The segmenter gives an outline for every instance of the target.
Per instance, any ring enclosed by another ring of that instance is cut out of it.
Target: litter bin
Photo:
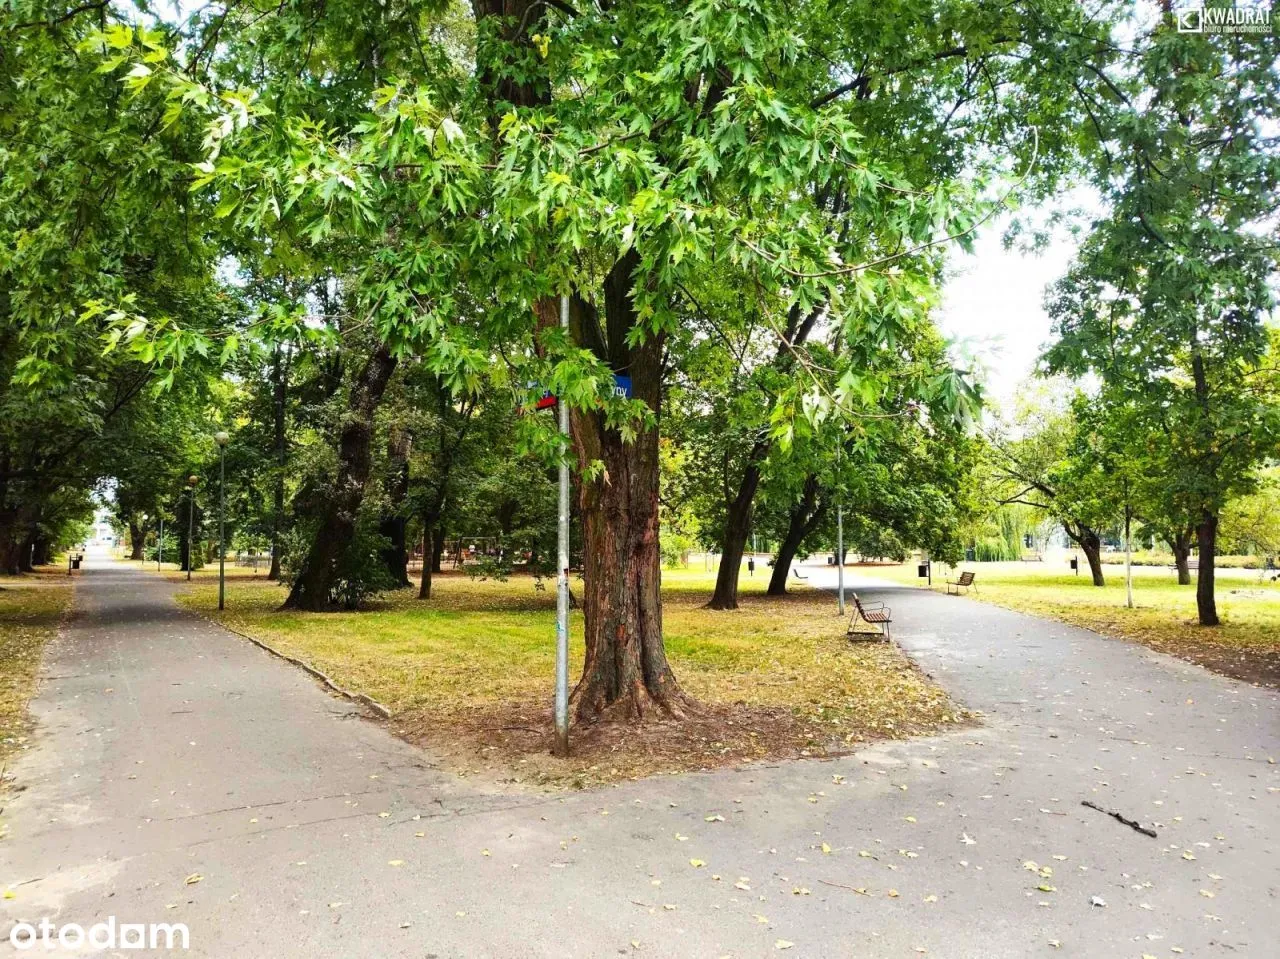
[[[920,563],[918,566],[918,578],[925,578],[929,576],[929,563]]]
[[[72,568],[76,570],[80,569],[81,563],[81,557],[77,556],[71,558]]]

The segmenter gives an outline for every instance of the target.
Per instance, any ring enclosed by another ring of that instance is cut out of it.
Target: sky
[[[944,287],[942,305],[938,318],[941,331],[985,366],[985,384],[988,398],[1007,410],[1018,388],[1032,377],[1039,354],[1051,339],[1051,325],[1042,303],[1046,286],[1064,275],[1075,249],[1074,240],[1057,235],[1047,249],[1037,254],[1004,249],[1002,242],[1003,224],[993,222],[975,241],[973,255],[956,250],[951,259],[952,275]]]

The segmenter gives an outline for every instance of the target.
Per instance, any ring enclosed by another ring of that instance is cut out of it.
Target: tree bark
[[[50,562],[51,544],[47,538],[42,536],[37,536],[35,540],[32,561],[34,566],[42,566],[46,565]]]
[[[18,567],[20,572],[34,572],[34,567],[33,556],[34,544],[36,536],[33,528],[22,541],[18,549]]]
[[[277,345],[274,352],[272,373],[273,383],[273,408],[274,450],[276,461],[276,474],[274,478],[272,523],[271,532],[271,565],[267,576],[268,580],[279,581],[281,574],[281,551],[284,522],[285,494],[285,475],[287,463],[286,421],[287,371],[283,348]]]
[[[1074,527],[1064,522],[1063,526],[1068,535],[1080,548],[1084,552],[1091,572],[1094,587],[1105,587],[1105,580],[1102,567],[1101,556],[1101,539],[1099,533],[1081,522]]]
[[[1175,565],[1177,572],[1177,584],[1182,585],[1190,585],[1191,581],[1189,566],[1189,558],[1192,531],[1176,533],[1167,539],[1174,557]]]
[[[382,552],[382,559],[393,580],[401,587],[411,585],[408,575],[407,527],[408,521],[403,512],[409,489],[409,457],[411,438],[407,430],[392,427],[388,441],[388,474],[385,485],[389,508],[380,525],[380,532],[390,543]]]
[[[142,560],[144,557],[143,553],[145,536],[145,528],[139,525],[136,521],[131,520],[128,524],[130,540],[130,560]]]
[[[440,573],[442,570],[441,566],[444,550],[447,542],[445,529],[443,524],[438,524],[435,529],[433,536],[433,547],[431,553],[431,568],[433,573]]]
[[[762,466],[772,447],[772,440],[762,437],[753,443],[735,495],[727,504],[726,526],[721,549],[722,558],[713,595],[708,607],[714,609],[736,609],[738,584],[742,558],[751,529],[754,501],[761,478]],[[822,312],[817,306],[807,314],[802,314],[798,306],[792,306],[782,340],[772,361],[774,367],[786,372],[794,363],[792,351],[806,341]]]
[[[788,527],[774,560],[774,565],[767,591],[767,595],[778,596],[786,595],[788,579],[792,563],[806,536],[818,525],[826,510],[826,504],[817,502],[819,488],[816,476],[810,475],[806,479],[800,500],[790,509]]]
[[[582,676],[573,694],[577,719],[586,723],[612,718],[635,722],[656,714],[679,719],[693,705],[680,689],[666,657],[662,634],[661,563],[659,540],[659,431],[656,424],[639,432],[632,443],[626,443],[618,430],[607,428],[601,413],[577,410],[570,417],[575,452],[582,470],[599,460],[605,468],[598,477],[580,482],[579,498],[583,527],[584,563],[584,633],[586,653]],[[658,419],[661,409],[663,335],[650,333],[642,343],[627,342],[636,319],[631,293],[640,257],[631,250],[612,267],[604,282],[606,329],[602,330],[593,306],[575,297],[574,337],[617,371],[626,371],[631,377],[633,397],[646,403]]]
[[[1198,567],[1196,589],[1196,598],[1200,626],[1217,626],[1221,623],[1216,608],[1215,585],[1215,569],[1216,539],[1219,520],[1217,514],[1209,510],[1205,510],[1197,527]]]
[[[282,608],[318,611],[330,609],[337,563],[354,539],[358,511],[362,503],[372,467],[371,447],[374,430],[374,415],[397,364],[397,359],[386,344],[379,343],[367,359],[352,388],[348,410],[339,439],[338,471],[332,491],[325,504],[317,532]]]
[[[738,609],[738,584],[745,547],[750,534],[753,512],[753,504],[760,477],[760,471],[757,463],[750,463],[744,472],[737,497],[730,506],[727,515],[725,534],[721,546],[721,561],[712,598],[707,604],[708,608],[719,610]]]
[[[425,526],[423,537],[423,561],[418,598],[422,600],[431,599],[432,579],[433,572],[438,571],[438,567],[432,558],[436,555],[436,539],[430,526]]]

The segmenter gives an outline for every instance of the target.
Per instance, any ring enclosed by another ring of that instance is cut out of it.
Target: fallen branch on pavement
[[[1120,813],[1103,808],[1087,800],[1082,800],[1082,805],[1104,813],[1109,816],[1139,832],[1156,839],[1157,834],[1154,830],[1143,826],[1137,821],[1126,818]]]

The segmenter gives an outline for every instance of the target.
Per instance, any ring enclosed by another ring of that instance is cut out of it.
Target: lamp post
[[[157,571],[161,571],[163,560],[163,540],[164,534],[163,507],[161,507],[158,518],[159,523],[158,542],[158,548]]]
[[[194,493],[199,480],[197,476],[192,475],[187,478],[189,504],[188,513],[189,524],[186,560],[187,568],[186,573],[188,582],[192,577],[194,537]]]
[[[225,448],[230,438],[228,433],[220,430],[214,437],[220,452],[219,522],[219,580],[218,609],[223,611],[225,602]]]

